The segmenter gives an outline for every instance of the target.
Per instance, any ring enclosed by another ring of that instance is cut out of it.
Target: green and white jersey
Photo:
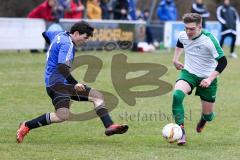
[[[185,69],[189,72],[196,75],[196,76],[204,78],[210,76],[210,75],[215,69],[217,65],[217,60],[220,58],[224,56],[224,52],[220,46],[218,41],[211,33],[204,30],[203,30],[199,36],[193,39],[189,39],[185,31],[180,32],[179,37],[179,42],[182,43],[184,50],[185,54],[185,58],[184,69]]]

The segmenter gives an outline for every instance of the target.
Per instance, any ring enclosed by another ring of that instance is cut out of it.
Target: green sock
[[[173,115],[175,119],[175,123],[179,125],[183,124],[184,122],[184,109],[183,102],[185,95],[185,93],[183,91],[179,90],[175,90],[173,94],[173,100],[172,109]]]
[[[204,119],[206,121],[212,121],[214,119],[215,115],[215,113],[213,112],[209,114],[202,114],[202,119]]]

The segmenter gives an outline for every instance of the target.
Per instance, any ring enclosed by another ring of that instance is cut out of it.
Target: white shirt
[[[210,75],[215,69],[217,65],[217,60],[222,57],[224,56],[224,52],[220,46],[218,41],[211,33],[204,30],[203,30],[199,36],[193,39],[189,39],[185,31],[180,32],[179,37],[179,42],[183,44],[184,48],[185,56],[184,70],[185,69],[189,72],[196,75],[196,76],[204,78],[209,77]]]

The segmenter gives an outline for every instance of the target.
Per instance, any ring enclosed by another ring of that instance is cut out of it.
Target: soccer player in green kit
[[[202,131],[206,123],[212,121],[214,117],[214,113],[213,110],[216,97],[217,87],[217,76],[224,70],[227,65],[227,61],[223,51],[219,44],[218,40],[209,32],[202,29],[202,18],[199,14],[193,13],[188,13],[183,16],[183,20],[185,27],[184,31],[180,32],[173,59],[173,63],[177,70],[181,70],[178,80],[176,82],[173,95],[172,110],[176,123],[181,126],[183,133],[182,139],[178,140],[178,145],[184,145],[186,142],[186,136],[184,126],[184,109],[183,102],[184,98],[187,94],[191,94],[192,91],[195,87],[196,89],[195,95],[199,96],[201,100],[202,112],[201,118],[197,125],[196,130],[199,134]],[[179,61],[180,56],[183,51],[185,52],[185,60],[184,64]]]

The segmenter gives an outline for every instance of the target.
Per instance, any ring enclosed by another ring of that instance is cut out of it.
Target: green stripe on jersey
[[[209,32],[205,30],[203,30],[202,33],[206,36],[210,38],[210,39],[213,43],[215,47],[215,49],[216,49],[219,56],[215,58],[217,60],[224,56],[224,53],[218,42],[214,36]]]

